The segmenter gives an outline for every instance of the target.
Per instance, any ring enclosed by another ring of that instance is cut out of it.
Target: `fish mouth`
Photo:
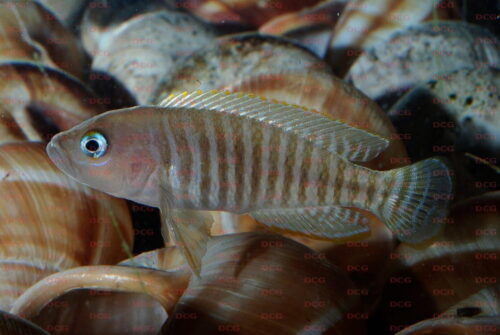
[[[70,176],[72,176],[71,172],[73,172],[69,168],[69,162],[66,156],[63,154],[62,149],[54,140],[57,140],[57,134],[48,144],[46,147],[46,152],[50,159],[55,165],[55,166],[66,174]]]

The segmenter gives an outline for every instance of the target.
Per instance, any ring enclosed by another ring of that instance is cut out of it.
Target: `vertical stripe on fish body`
[[[243,213],[258,209],[340,205],[365,208],[371,199],[378,176],[376,172],[358,166],[330,153],[321,147],[281,128],[265,126],[257,120],[238,117],[230,113],[213,113],[190,109],[180,109],[161,113],[161,133],[165,136],[164,141],[171,156],[164,159],[172,164],[168,172],[168,181],[175,193],[176,207],[196,209],[229,211]]]
[[[250,212],[257,220],[268,225],[331,238],[339,238],[368,231],[363,215],[346,207],[368,210],[379,216],[404,241],[421,241],[435,235],[441,226],[438,221],[446,215],[448,199],[439,200],[435,196],[450,195],[452,184],[446,163],[439,159],[430,159],[407,167],[384,172],[371,170],[352,163],[370,160],[384,150],[390,142],[375,134],[349,126],[326,115],[299,107],[242,94],[197,91],[169,97],[160,106],[165,108],[161,113],[162,130],[171,155],[165,159],[171,163],[167,180],[175,194],[175,206],[192,209],[230,211],[240,213]]]

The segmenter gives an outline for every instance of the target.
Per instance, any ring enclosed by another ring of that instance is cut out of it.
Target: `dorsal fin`
[[[176,95],[172,94],[161,102],[158,106],[169,108],[189,108],[209,110],[219,112],[232,113],[249,118],[258,120],[293,133],[324,148],[329,151],[352,161],[364,162],[373,159],[386,149],[389,144],[389,140],[371,132],[350,126],[323,113],[300,106],[292,105],[272,99],[270,101],[264,97],[258,97],[254,94],[222,92],[214,90],[207,92],[198,90],[191,93],[186,92]]]

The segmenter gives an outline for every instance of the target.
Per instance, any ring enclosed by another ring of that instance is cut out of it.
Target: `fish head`
[[[54,136],[46,147],[48,155],[55,165],[67,175],[79,182],[93,188],[115,196],[147,204],[151,203],[145,198],[153,196],[150,187],[155,183],[158,158],[155,152],[155,141],[153,132],[142,126],[145,116],[141,114],[141,108],[137,107],[108,112],[98,115]]]

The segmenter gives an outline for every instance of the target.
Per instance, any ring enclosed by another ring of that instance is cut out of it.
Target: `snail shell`
[[[381,103],[385,107],[391,106],[402,94],[416,85],[458,69],[489,66],[500,67],[500,52],[497,46],[500,43],[496,37],[488,31],[480,27],[462,22],[429,22],[412,26],[395,33],[385,42],[376,44],[359,57],[349,70],[345,78],[351,82],[364,93],[371,98]]]
[[[135,17],[160,10],[173,9],[175,0],[150,0],[146,1],[140,0],[93,0],[85,9],[80,27],[82,43],[86,51],[90,54],[95,56],[98,50],[100,41],[105,35],[112,32],[123,23]]]
[[[12,310],[17,314],[24,316],[45,329],[50,330],[53,335],[66,333],[92,335],[116,335],[131,331],[135,334],[157,334],[167,317],[167,312],[172,312],[175,304],[187,286],[191,273],[180,251],[176,247],[159,249],[144,253],[119,263],[120,266],[86,266],[63,271],[43,279],[23,294],[15,303]]]
[[[424,84],[417,86],[400,99],[391,109],[389,113],[401,132],[413,135],[408,145],[412,157],[428,157],[434,155],[433,148],[437,146],[449,146],[452,152],[469,152],[486,158],[493,157],[500,161],[500,104],[500,97],[497,91],[500,86],[500,70],[488,67],[479,67],[475,68],[466,68],[440,75]],[[428,129],[428,136],[415,136],[422,129]]]
[[[345,274],[336,267],[314,256],[316,252],[298,243],[280,236],[261,233],[241,233],[214,237],[209,243],[208,251],[204,258],[200,278],[193,277],[162,331],[163,334],[215,334],[223,330],[236,331],[240,334],[296,334],[302,332],[310,332],[314,334],[334,334],[341,333],[341,329],[349,329],[354,332],[364,327],[358,319],[354,324],[345,316],[356,307],[357,297],[348,294],[348,290],[354,287]]]
[[[0,27],[3,32],[0,36],[0,61],[12,60],[39,61],[43,64],[59,68],[82,79],[85,70],[86,60],[85,54],[75,38],[63,25],[56,16],[36,1],[5,1],[0,4]]]
[[[331,37],[332,28],[338,21],[341,13],[344,9],[349,0],[332,0],[320,2],[314,7],[306,8],[298,12],[283,14],[267,22],[259,28],[259,33],[285,36],[306,46],[321,58],[325,57]]]
[[[133,237],[132,225],[126,202],[93,190],[74,181],[58,170],[46,155],[44,145],[39,143],[13,143],[0,146],[0,250],[0,309],[8,309],[16,298],[28,288],[42,278],[52,273],[73,267],[90,264],[113,264],[125,258],[127,254],[123,247],[131,249]]]
[[[172,72],[176,61],[180,58],[188,56],[194,51],[214,43],[215,34],[214,30],[184,12],[163,10],[136,16],[117,27],[111,32],[104,35],[101,39],[92,64],[92,69],[96,71],[107,72],[121,81],[124,85],[135,97],[139,104],[150,104],[161,80]]]
[[[280,73],[284,71],[296,71],[331,72],[326,64],[309,51],[285,39],[272,36],[263,36],[253,33],[244,33],[218,38],[216,44],[212,47],[199,50],[190,57],[178,65],[173,73],[163,81],[157,93],[155,102],[159,103],[171,93],[180,93],[197,89],[208,90],[224,87],[254,75]]]
[[[313,6],[321,0],[290,0],[286,1],[266,0],[205,0],[201,1],[197,0],[187,0],[180,2],[180,6],[193,12],[197,15],[209,22],[216,23],[225,23],[229,22],[258,27],[271,19],[284,13],[293,12],[303,8]]]
[[[234,91],[239,91],[261,95],[267,98],[307,107],[323,113],[357,128],[366,129],[392,139],[396,131],[389,119],[380,107],[355,88],[330,74],[317,71],[298,72],[286,71],[270,74],[257,74],[244,79],[237,83],[232,83],[222,89]],[[374,160],[366,165],[372,169],[385,170],[408,164],[405,148],[401,140],[392,140],[388,148]]]
[[[349,1],[339,20],[333,28],[332,36],[326,57],[337,73],[343,75],[358,55],[372,47],[379,45],[390,38],[392,34],[407,27],[432,19],[444,20],[458,18],[458,4],[453,0],[423,0],[419,1],[407,0],[362,0],[358,1]]]
[[[57,132],[68,129],[81,122],[103,111],[104,107],[98,103],[99,99],[77,79],[58,70],[32,63],[21,62],[0,63],[0,142],[29,140],[33,141],[48,140]]]
[[[483,289],[496,284],[499,275],[498,266],[499,249],[500,243],[497,231],[499,216],[496,210],[500,203],[500,192],[496,191],[473,198],[455,205],[452,209],[450,217],[446,219],[446,228],[443,234],[428,245],[420,246],[413,246],[402,243],[390,257],[397,269],[391,273],[382,304],[383,309],[391,324],[408,325],[423,319],[439,315],[458,303]]]
[[[68,298],[78,298],[65,294],[76,289],[92,288],[96,290],[111,290],[115,292],[144,293],[157,300],[169,315],[169,321],[164,331],[179,333],[196,334],[195,327],[202,327],[204,335],[218,330],[218,324],[228,324],[239,325],[241,334],[271,333],[276,334],[294,334],[302,328],[318,333],[336,333],[348,326],[358,329],[362,326],[358,319],[352,324],[346,317],[346,313],[355,310],[358,298],[348,294],[348,290],[354,287],[344,272],[317,257],[315,252],[300,244],[280,236],[261,233],[240,233],[213,237],[209,242],[208,251],[203,260],[201,278],[192,277],[187,290],[186,285],[191,274],[177,248],[169,248],[147,253],[121,263],[128,266],[103,266],[81,267],[60,272],[43,279],[28,290],[17,300],[11,311],[47,327],[52,324],[64,324],[78,332],[77,324],[79,316],[74,315],[75,321],[53,319],[48,323],[47,306],[53,301],[72,303]],[[121,313],[114,308],[108,310],[107,326],[101,323],[101,332],[105,326],[106,334],[119,334],[119,325],[113,328],[108,324]],[[178,318],[187,313],[186,308],[197,315],[196,320]],[[87,312],[80,315],[87,323],[86,331],[92,330]],[[263,317],[267,314],[283,315],[279,319]],[[104,311],[103,306],[96,306],[95,311]],[[115,297],[109,296],[108,306]],[[61,300],[64,293],[67,298]],[[100,334],[97,328],[95,334]]]
[[[117,335],[130,330],[134,330],[134,334],[156,334],[184,291],[190,278],[190,270],[186,267],[176,271],[165,271],[123,266],[106,266],[99,265],[79,267],[57,273],[43,279],[31,287],[21,296],[17,299],[11,310],[15,315],[20,315],[46,329],[51,329],[54,335],[64,333],[94,335]]]

